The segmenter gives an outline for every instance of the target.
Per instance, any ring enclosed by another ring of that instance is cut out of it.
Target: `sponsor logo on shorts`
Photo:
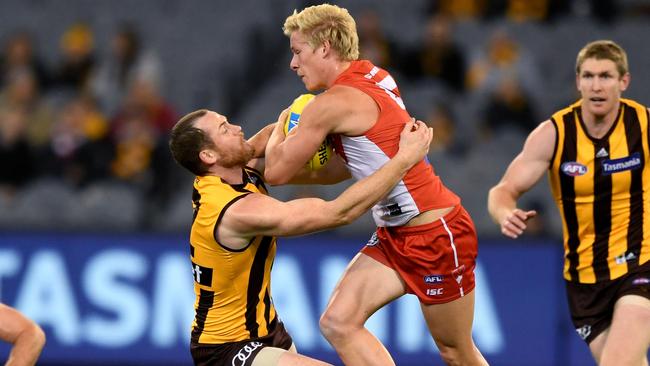
[[[379,242],[378,237],[377,239],[377,234],[375,231],[367,243],[366,242],[366,246],[374,246],[378,244]]]
[[[562,172],[566,175],[574,177],[576,176],[580,176],[586,174],[587,170],[586,166],[577,162],[571,161],[573,162],[566,162],[562,164],[560,168]]]
[[[591,333],[591,326],[589,325],[585,325],[579,328],[576,328],[576,331],[578,335],[579,336],[584,340],[588,339],[587,338]]]
[[[426,294],[429,296],[438,296],[443,294],[443,288],[429,288],[427,289],[426,290]]]
[[[243,366],[250,357],[255,350],[263,346],[263,344],[259,342],[249,342],[233,357],[232,362],[232,366]]]
[[[461,285],[463,276],[465,269],[465,265],[462,265],[456,268],[452,271],[452,275],[458,284]]]
[[[424,276],[424,282],[427,283],[442,283],[444,280],[444,276],[439,274],[434,274],[432,275],[428,275]]]
[[[632,284],[635,285],[645,285],[650,284],[650,279],[645,277],[640,277],[642,278],[637,278],[633,280]]]
[[[632,260],[636,259],[637,257],[633,252],[629,252],[620,255],[615,258],[616,265],[617,264],[623,264]]]

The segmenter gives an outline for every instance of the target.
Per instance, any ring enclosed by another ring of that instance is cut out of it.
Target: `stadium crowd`
[[[144,1],[131,8],[105,4],[97,9],[83,1],[73,1],[65,6],[75,10],[66,16],[56,14],[54,2],[11,0],[0,5],[1,14],[23,14],[0,27],[0,222],[1,230],[184,230],[190,220],[190,177],[172,162],[167,144],[169,131],[180,115],[199,107],[217,109],[239,122],[249,136],[276,116],[302,90],[290,74],[288,63],[290,52],[280,29],[285,9],[301,8],[316,2],[285,1],[261,5],[254,16],[255,1],[244,1],[236,5],[208,4],[194,5],[168,1]],[[435,129],[430,158],[440,176],[458,192],[477,222],[479,234],[497,234],[484,209],[488,188],[496,182],[528,133],[555,108],[577,99],[576,91],[567,89],[574,71],[566,68],[579,46],[595,38],[613,38],[633,53],[631,97],[648,104],[643,81],[650,81],[650,72],[641,67],[650,54],[643,50],[641,33],[649,31],[650,8],[644,1],[470,0],[418,0],[402,6],[397,3],[333,1],[349,8],[357,20],[362,56],[391,71],[399,80],[408,109]],[[313,195],[333,197],[340,187],[278,187],[279,196]],[[527,204],[543,212],[555,209],[543,186],[530,194]],[[531,235],[559,235],[559,224],[540,214]],[[364,232],[369,219],[341,232],[345,233]],[[111,18],[102,21],[97,12],[112,12]],[[228,31],[239,20],[239,36]],[[40,13],[35,22],[26,17],[31,11]]]

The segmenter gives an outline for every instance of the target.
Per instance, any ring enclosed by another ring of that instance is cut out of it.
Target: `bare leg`
[[[611,326],[605,340],[599,365],[604,366],[616,365],[619,366],[635,366],[648,365],[647,354],[650,344],[650,300],[640,296],[634,295],[626,295],[617,300],[614,309],[614,313]]]
[[[599,364],[604,346],[607,339],[607,336],[609,332],[609,328],[599,334],[593,341],[589,343],[589,347],[592,355],[597,364]]]
[[[363,253],[359,253],[352,261],[334,290],[329,303],[320,320],[321,331],[330,344],[335,348],[345,365],[349,366],[362,365],[380,366],[385,365],[395,365],[390,355],[381,342],[364,327],[366,320],[375,312],[389,302],[399,297],[405,293],[405,287],[397,272],[376,261]]]
[[[266,347],[259,352],[251,364],[253,366],[331,366],[330,364],[295,353],[290,349],[288,351],[280,348],[270,347]]]
[[[448,303],[435,305],[427,305],[421,304],[422,311],[427,323],[429,330],[435,341],[440,351],[441,356],[447,365],[489,365],[474,344],[472,337],[472,328],[474,309],[475,291],[472,292],[454,301]]]

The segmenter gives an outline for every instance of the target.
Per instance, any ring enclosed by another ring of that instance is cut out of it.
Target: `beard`
[[[221,165],[226,168],[230,168],[240,166],[244,166],[253,158],[255,150],[247,141],[243,141],[239,149],[233,149],[229,151],[222,153],[222,158],[220,164]]]

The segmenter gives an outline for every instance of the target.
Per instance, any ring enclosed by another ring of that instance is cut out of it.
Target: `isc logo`
[[[442,295],[443,293],[443,288],[430,288],[426,290],[426,294],[429,296],[435,296]]]

